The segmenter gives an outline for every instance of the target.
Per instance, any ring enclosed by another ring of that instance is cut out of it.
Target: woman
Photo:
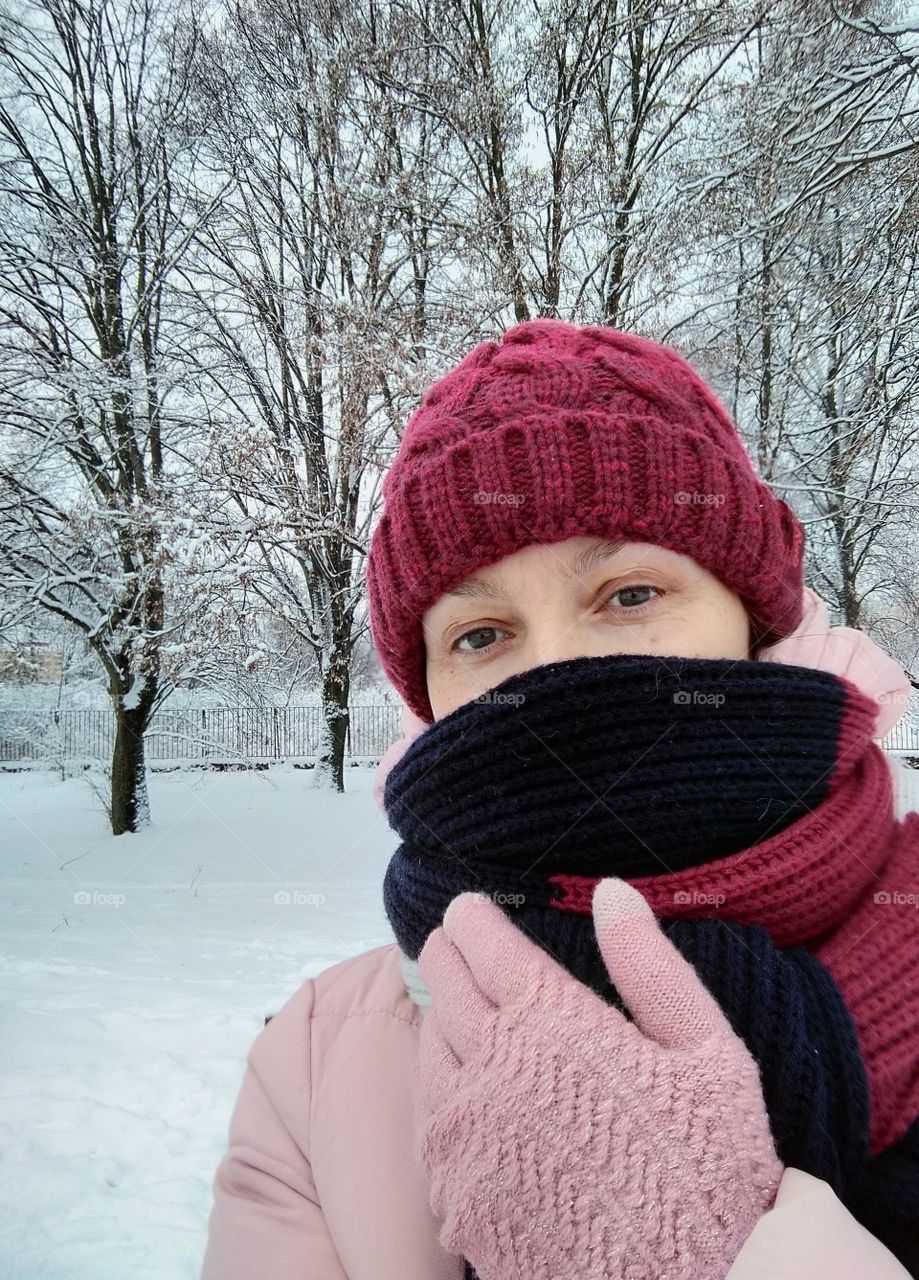
[[[837,673],[774,658],[803,623],[802,527],[754,473],[737,431],[710,390],[675,353],[630,335],[540,320],[480,346],[425,395],[389,472],[367,568],[372,627],[383,668],[423,728],[386,777],[385,808],[401,839],[383,890],[397,942],[334,966],[302,987],[255,1041],[216,1184],[204,1280],[268,1271],[277,1278],[616,1276],[915,1275],[919,1055],[909,1007],[919,956],[906,898],[919,844],[905,770],[892,769],[873,740],[901,687],[881,652],[863,645],[863,688]]]

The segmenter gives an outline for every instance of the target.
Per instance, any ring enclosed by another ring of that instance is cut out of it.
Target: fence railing
[[[320,748],[322,722],[321,709],[315,705],[278,708],[217,707],[180,710],[165,708],[155,714],[146,735],[146,756],[149,763],[249,763],[314,760]],[[39,761],[59,762],[108,761],[113,750],[115,722],[112,710],[77,708],[6,715],[0,730],[0,763]],[[356,760],[378,758],[399,735],[400,715],[398,705],[354,705],[350,707],[345,755]]]
[[[919,725],[902,721],[893,727],[893,730],[885,736],[880,745],[886,750],[896,754],[913,755],[919,756]]]
[[[313,761],[319,751],[322,720],[319,706],[295,706],[280,708],[221,707],[190,709],[163,709],[156,713],[146,736],[147,760],[152,764],[202,764]],[[114,714],[108,709],[79,708],[56,710],[5,712],[0,731],[0,765],[44,761],[51,763],[109,761],[114,745]],[[399,735],[399,707],[391,704],[354,704],[350,707],[345,756],[355,761],[378,759]],[[902,722],[880,743],[888,752],[919,757],[919,724]]]

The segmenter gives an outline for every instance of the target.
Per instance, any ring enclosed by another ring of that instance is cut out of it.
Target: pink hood
[[[252,1046],[242,1087],[231,1119],[229,1148],[217,1169],[202,1280],[404,1280],[463,1280],[463,1259],[444,1251],[438,1240],[438,1225],[428,1206],[425,1174],[412,1153],[412,1102],[409,1083],[423,1011],[408,996],[396,944],[388,944],[337,964],[305,983],[264,1028]],[[866,1280],[910,1280],[907,1271],[844,1208],[828,1185],[796,1169],[787,1169],[773,1207],[760,1220],[729,1273],[729,1280]]]

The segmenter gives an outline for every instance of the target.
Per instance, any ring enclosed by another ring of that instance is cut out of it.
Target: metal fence
[[[316,706],[279,708],[218,707],[180,710],[165,708],[156,713],[146,736],[147,760],[152,764],[253,764],[287,761],[313,762],[320,748],[321,710]],[[108,762],[113,748],[114,716],[110,709],[77,709],[7,712],[0,728],[0,764]],[[399,706],[387,704],[351,705],[345,755],[355,761],[376,761],[399,735]],[[919,758],[919,724],[901,721],[881,744],[887,751]]]
[[[146,756],[150,764],[190,764],[251,763],[314,760],[319,750],[322,721],[321,709],[315,706],[277,708],[218,707],[180,710],[165,708],[155,714],[146,735]],[[109,709],[73,709],[7,713],[0,729],[0,763],[106,761],[111,757],[114,737],[114,714]],[[400,712],[397,705],[355,705],[350,708],[345,755],[354,760],[376,760],[399,735]]]
[[[919,756],[919,724],[902,721],[893,727],[893,729],[881,742],[881,746],[886,750],[900,755]]]

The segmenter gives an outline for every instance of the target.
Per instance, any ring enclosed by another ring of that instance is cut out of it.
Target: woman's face
[[[750,633],[747,614],[738,597],[689,557],[651,544],[579,536],[549,544],[533,544],[473,574],[444,594],[423,616],[428,694],[436,720],[516,673],[564,658],[626,654],[749,659]]]

